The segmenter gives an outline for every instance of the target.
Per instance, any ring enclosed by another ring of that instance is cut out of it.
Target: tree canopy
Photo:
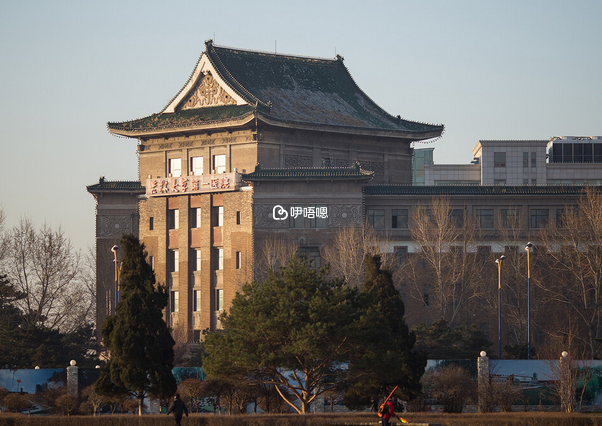
[[[354,341],[357,345],[349,366],[349,381],[345,394],[345,405],[351,408],[361,408],[388,395],[394,387],[399,386],[395,394],[405,399],[413,399],[420,391],[420,380],[426,365],[426,354],[414,350],[415,334],[409,331],[404,319],[405,309],[401,296],[394,286],[391,271],[381,269],[380,256],[366,255],[364,261],[366,273],[362,294],[362,314],[359,320]]]
[[[95,386],[97,392],[104,395],[132,393],[139,400],[139,414],[142,414],[143,399],[148,395],[158,398],[167,398],[176,391],[176,383],[171,371],[173,367],[174,352],[173,348],[175,343],[163,318],[162,310],[167,306],[168,298],[165,287],[155,283],[155,277],[151,267],[147,262],[143,244],[139,242],[138,238],[130,234],[123,237],[120,243],[124,253],[121,269],[120,289],[121,295],[116,314],[107,317],[101,331],[104,345],[110,350],[110,359],[101,369],[101,375]]]
[[[429,359],[473,359],[477,357],[482,350],[486,351],[491,347],[493,343],[487,339],[485,333],[473,325],[469,327],[458,326],[452,329],[446,320],[440,319],[430,324],[421,324],[414,327],[413,330],[417,337],[417,347],[428,354]]]
[[[204,367],[210,377],[221,377],[234,374],[245,375],[253,374],[261,382],[274,385],[286,402],[300,413],[306,413],[314,399],[335,385],[346,371],[342,363],[349,359],[350,342],[349,331],[355,319],[357,292],[350,289],[339,279],[327,279],[325,269],[314,270],[304,258],[295,255],[284,268],[270,270],[265,281],[246,284],[233,300],[230,312],[222,318],[223,331],[211,333],[206,336],[206,347],[208,355],[204,362]],[[300,405],[300,408],[295,403],[281,388],[287,388]]]
[[[403,319],[404,310],[402,301],[392,284],[390,273],[381,270],[375,259],[368,259],[367,275],[370,280],[363,291],[350,288],[342,279],[328,279],[328,268],[314,270],[303,257],[294,256],[285,267],[269,271],[266,281],[246,284],[233,300],[230,312],[222,317],[223,330],[207,334],[205,342],[208,355],[204,362],[204,367],[209,377],[225,380],[250,381],[274,385],[283,399],[299,413],[307,412],[311,404],[319,395],[351,386],[352,391],[348,395],[352,404],[368,406],[372,397],[379,396],[396,385],[400,385],[399,395],[412,395],[419,390],[419,380],[425,366],[426,358],[412,351],[414,337],[408,330]]]

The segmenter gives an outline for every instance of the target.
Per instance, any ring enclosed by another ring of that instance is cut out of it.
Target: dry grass
[[[561,413],[522,412],[518,413],[467,414],[406,413],[403,417],[411,423],[437,423],[443,426],[602,426],[602,414],[585,414],[577,413],[569,415]],[[349,414],[271,415],[228,415],[195,414],[182,420],[182,426],[315,426],[364,424],[362,425],[378,425],[378,419],[375,414],[361,413],[347,413]],[[140,417],[132,415],[73,416],[69,417],[53,416],[29,416],[10,414],[0,414],[0,426],[124,426],[166,426],[174,424],[173,417],[165,415],[147,415]],[[390,425],[396,425],[398,421],[392,421]]]

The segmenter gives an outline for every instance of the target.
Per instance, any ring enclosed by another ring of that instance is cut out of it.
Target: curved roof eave
[[[256,115],[252,113],[242,119],[214,122],[197,125],[187,126],[182,126],[170,128],[159,128],[135,130],[127,130],[108,127],[109,132],[115,135],[134,138],[147,137],[163,135],[172,135],[184,133],[206,132],[207,131],[219,129],[246,126],[250,122],[254,121]]]
[[[315,123],[292,122],[285,122],[257,112],[257,118],[265,123],[276,127],[280,127],[339,133],[367,136],[386,137],[393,137],[411,139],[415,141],[423,140],[440,137],[444,130],[444,125],[440,129],[434,129],[431,131],[417,132],[394,130],[375,129],[371,128],[346,126],[331,125]]]

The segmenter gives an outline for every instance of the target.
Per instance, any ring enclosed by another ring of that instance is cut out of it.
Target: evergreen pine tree
[[[362,293],[364,297],[362,319],[363,326],[358,327],[360,334],[355,337],[358,344],[356,355],[351,361],[349,368],[349,385],[345,393],[345,404],[351,408],[358,408],[373,404],[373,409],[378,400],[388,395],[395,386],[399,386],[395,395],[410,400],[420,392],[420,380],[426,365],[426,355],[413,349],[416,339],[414,333],[410,332],[404,318],[405,308],[399,292],[395,289],[391,272],[380,268],[381,264],[379,256],[365,255],[365,281]]]
[[[118,304],[116,314],[106,318],[101,331],[103,343],[110,351],[110,359],[101,369],[101,375],[94,388],[99,394],[112,395],[130,393],[139,400],[139,414],[142,414],[143,400],[148,395],[157,398],[167,398],[176,391],[176,383],[172,373],[174,354],[173,348],[175,343],[163,318],[162,310],[167,306],[168,296],[165,286],[155,285],[155,277],[151,267],[147,262],[143,244],[139,242],[138,238],[130,234],[122,237],[120,244],[124,254],[121,268],[120,283],[121,299]]]

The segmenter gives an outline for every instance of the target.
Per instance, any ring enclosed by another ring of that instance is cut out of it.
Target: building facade
[[[202,330],[219,328],[218,318],[244,282],[253,279],[270,243],[276,239],[292,242],[318,261],[319,251],[340,226],[361,224],[363,216],[362,186],[368,180],[382,184],[411,184],[412,142],[440,137],[444,126],[417,123],[389,115],[368,98],[354,82],[340,57],[329,59],[299,57],[219,47],[209,41],[189,80],[163,110],[143,119],[109,124],[109,132],[138,140],[140,179],[146,189],[144,199],[139,202],[140,221],[139,234],[147,249],[158,280],[167,284],[171,295],[167,316],[168,322],[182,340],[199,341]]]
[[[401,260],[421,250],[411,230],[426,207],[436,199],[448,199],[455,223],[471,223],[479,230],[478,237],[463,250],[481,253],[482,263],[494,273],[496,256],[536,240],[544,223],[556,219],[584,193],[580,177],[570,176],[574,184],[570,188],[545,185],[549,181],[568,180],[569,148],[557,155],[559,144],[571,144],[571,153],[580,152],[582,163],[597,176],[596,156],[598,139],[585,142],[564,139],[549,141],[480,141],[473,151],[474,163],[457,166],[432,165],[432,148],[413,156],[412,144],[441,137],[443,126],[408,121],[381,110],[354,82],[340,56],[335,59],[310,58],[220,47],[209,41],[190,78],[162,111],[142,119],[108,123],[110,133],[137,140],[141,191],[135,192],[139,237],[146,247],[158,281],[167,285],[171,297],[165,316],[178,341],[201,341],[203,331],[220,328],[219,317],[245,282],[258,278],[293,246],[320,267],[325,250],[342,230],[367,225],[382,236],[382,248]],[[400,266],[397,283],[405,302],[409,325],[436,320],[440,313],[431,302],[429,276],[415,280],[421,288],[411,287]],[[495,312],[480,301],[469,308],[465,303],[462,323],[478,325],[492,337],[496,332]],[[506,327],[504,341],[511,343],[522,330]],[[107,260],[99,263],[99,269],[112,267]],[[99,250],[107,257],[108,240]],[[591,143],[591,147],[575,148],[578,143]],[[558,162],[546,160],[548,150]]]

